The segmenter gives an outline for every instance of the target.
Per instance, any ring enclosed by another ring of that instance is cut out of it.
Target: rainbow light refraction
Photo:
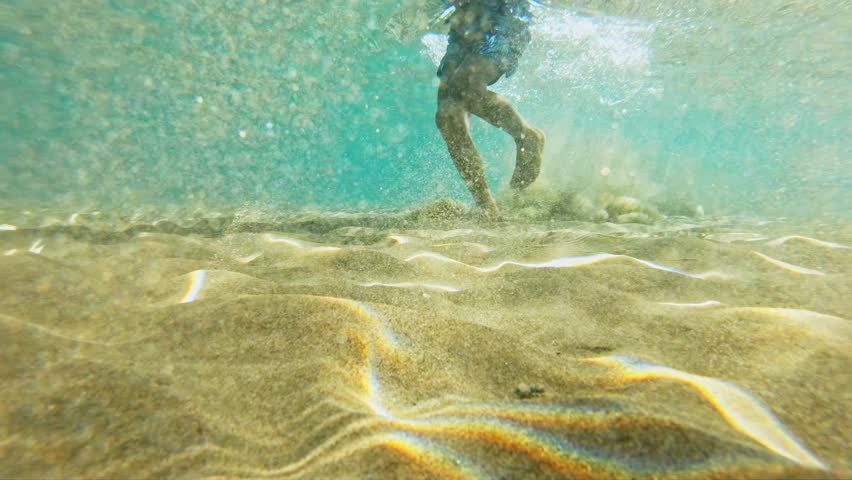
[[[803,466],[823,469],[827,466],[804,447],[798,439],[784,427],[767,406],[752,394],[731,383],[714,378],[692,374],[664,366],[647,363],[624,356],[615,355],[607,357],[593,358],[588,361],[612,368],[626,381],[637,381],[649,379],[667,379],[682,382],[692,387],[708,400],[731,426],[766,448]]]
[[[397,369],[416,359],[413,350],[400,340],[379,308],[368,303],[344,298],[295,294],[288,296],[339,308],[356,321],[344,327],[353,357],[346,361],[347,384],[337,392],[337,398],[346,404],[339,406],[355,418],[292,463],[270,468],[228,470],[233,474],[263,477],[310,477],[318,468],[331,467],[356,455],[375,455],[383,451],[401,456],[406,462],[439,478],[500,478],[500,467],[481,460],[471,453],[483,448],[507,452],[536,471],[577,479],[671,478],[676,479],[737,478],[760,478],[764,474],[779,479],[779,465],[764,459],[735,459],[720,455],[672,464],[669,460],[655,459],[654,453],[629,455],[613,453],[582,441],[586,434],[592,437],[607,432],[638,432],[653,428],[688,430],[690,426],[675,418],[652,414],[610,401],[595,403],[567,403],[493,400],[483,401],[452,394],[422,400],[416,403],[396,402],[392,383],[386,386],[383,371],[390,361]],[[822,469],[827,467],[785,429],[766,406],[751,394],[730,383],[616,355],[586,360],[613,369],[621,383],[659,378],[680,381],[694,388],[707,399],[730,425],[765,448],[804,467]]]

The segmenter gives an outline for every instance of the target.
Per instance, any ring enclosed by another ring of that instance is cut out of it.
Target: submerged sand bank
[[[150,477],[445,478],[841,478],[850,474],[850,377],[852,230],[846,227],[683,219],[648,225],[573,223],[434,226],[377,217],[364,223],[341,217],[299,223],[207,221],[208,228],[154,223],[113,229],[90,225],[17,226],[0,230],[0,381],[0,477],[146,478]]]

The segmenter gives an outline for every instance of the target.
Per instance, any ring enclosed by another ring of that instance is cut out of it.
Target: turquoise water
[[[440,55],[442,37],[418,28],[410,17],[417,1],[290,1],[172,2],[109,0],[62,2],[7,0],[0,8],[0,195],[8,205],[60,205],[71,208],[173,204],[234,205],[342,210],[409,207],[446,197],[469,201],[434,125],[435,57]],[[657,1],[551,2],[551,8],[535,8],[534,39],[515,76],[496,85],[549,137],[542,183],[555,190],[610,182],[626,194],[642,198],[670,194],[701,204],[706,212],[848,216],[852,183],[848,28],[852,19],[852,1],[689,2]],[[510,138],[475,120],[474,133],[485,158],[492,187],[499,191],[512,173],[513,147]],[[604,166],[613,173],[601,179]]]

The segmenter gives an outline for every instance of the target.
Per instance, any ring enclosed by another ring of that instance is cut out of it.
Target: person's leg
[[[540,172],[545,137],[543,132],[527,124],[514,107],[503,97],[489,89],[467,98],[465,105],[470,112],[507,132],[516,142],[516,164],[510,184],[512,188],[521,189],[526,187],[535,181]]]
[[[463,102],[453,93],[448,85],[442,81],[438,92],[438,109],[436,115],[436,124],[446,143],[451,157],[458,171],[478,206],[483,209],[487,216],[492,219],[496,218],[498,209],[489,189],[481,159],[470,134],[469,121],[469,113],[465,110]]]
[[[532,183],[539,175],[545,138],[543,132],[527,124],[518,111],[502,96],[488,89],[488,85],[495,82],[501,74],[496,65],[486,57],[474,57],[454,72],[453,79],[468,111],[507,132],[516,141],[516,167],[510,184],[512,188],[521,189]]]

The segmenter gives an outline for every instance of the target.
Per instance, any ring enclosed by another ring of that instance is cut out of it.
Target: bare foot
[[[511,188],[518,189],[526,188],[536,180],[540,172],[545,139],[544,133],[536,128],[531,128],[525,132],[523,140],[517,143],[516,166],[510,184]]]

